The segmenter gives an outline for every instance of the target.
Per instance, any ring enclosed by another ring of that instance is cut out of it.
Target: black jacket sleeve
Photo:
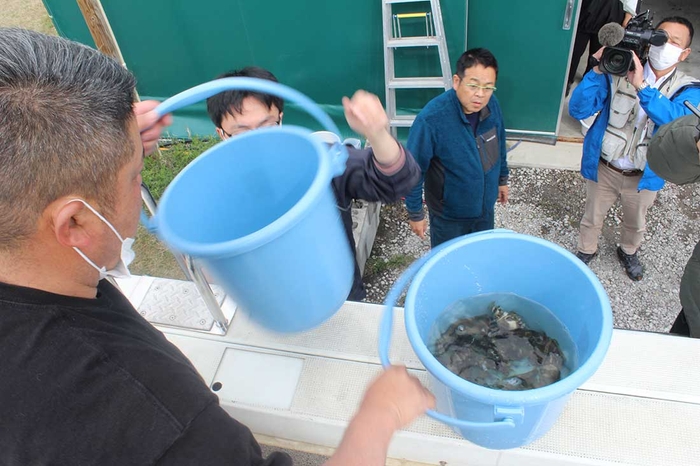
[[[391,175],[384,174],[378,167],[371,148],[360,150],[348,148],[349,156],[344,173],[331,181],[341,207],[345,207],[354,199],[360,199],[371,202],[394,203],[409,193],[419,180],[421,172],[412,155],[401,145],[405,160],[403,166],[395,173]]]

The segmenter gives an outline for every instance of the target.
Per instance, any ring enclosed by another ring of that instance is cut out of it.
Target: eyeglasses
[[[223,128],[220,128],[224,136],[228,138],[242,134],[256,129],[272,127],[280,125],[281,121],[281,118],[277,118],[276,120],[267,120],[259,125],[254,127],[250,127],[242,126],[238,127],[231,133],[226,132]]]
[[[480,89],[486,93],[493,93],[497,88],[493,86],[482,86],[477,84],[471,83],[465,83],[464,86],[468,88],[473,92],[475,92]]]

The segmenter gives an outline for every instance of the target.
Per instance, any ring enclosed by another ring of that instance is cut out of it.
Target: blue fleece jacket
[[[425,184],[425,199],[431,214],[452,220],[469,220],[481,218],[492,213],[498,194],[498,186],[507,184],[508,174],[506,151],[505,130],[501,110],[496,97],[492,96],[487,106],[480,111],[475,134],[467,119],[454,90],[448,90],[428,103],[416,118],[410,130],[406,146],[420,166],[422,175],[418,184],[406,198],[406,206],[411,220],[422,220],[424,216],[422,206],[422,193]]]
[[[569,112],[572,117],[578,119],[585,119],[600,111],[598,116],[584,138],[581,172],[584,178],[597,182],[597,173],[603,139],[609,118],[611,101],[611,89],[612,81],[610,75],[597,73],[591,69],[584,77],[572,94],[569,104]],[[691,84],[678,90],[670,99],[660,93],[658,89],[647,87],[638,93],[640,105],[655,124],[655,130],[679,117],[692,113],[683,103],[686,99],[697,107],[700,102],[700,83],[697,85]],[[638,185],[639,190],[659,191],[664,185],[664,181],[653,172],[647,164],[642,177]]]

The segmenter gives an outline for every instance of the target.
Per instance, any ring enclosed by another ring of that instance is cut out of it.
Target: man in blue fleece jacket
[[[597,254],[598,240],[606,214],[617,199],[621,198],[623,218],[620,244],[617,249],[617,255],[630,279],[635,281],[643,279],[643,269],[637,254],[646,230],[646,214],[664,183],[647,165],[647,149],[651,138],[657,128],[691,112],[682,104],[686,99],[696,106],[700,101],[700,81],[677,70],[677,64],[688,57],[694,32],[692,24],[686,18],[670,17],[661,21],[656,29],[665,31],[669,38],[665,45],[650,47],[649,61],[643,66],[634,54],[634,69],[624,77],[603,74],[597,65],[587,73],[572,95],[569,105],[570,116],[583,120],[599,112],[584,140],[581,174],[586,178],[586,207],[581,221],[577,255],[586,265]],[[600,60],[604,47],[594,55],[595,60]]]
[[[494,228],[494,202],[507,203],[508,196],[505,130],[501,110],[494,93],[498,70],[497,61],[491,52],[482,48],[467,50],[457,61],[457,72],[453,77],[453,88],[430,101],[418,115],[410,130],[407,147],[418,163],[422,172],[420,181],[406,198],[410,228],[423,239],[427,228],[422,205],[423,187],[425,183],[425,198],[429,211],[431,247],[434,247],[455,237]]]

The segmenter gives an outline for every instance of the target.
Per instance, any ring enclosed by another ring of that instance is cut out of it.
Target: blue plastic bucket
[[[392,322],[392,309],[401,293],[410,282],[405,301],[405,322],[407,334],[412,347],[429,374],[430,388],[437,398],[437,410],[427,413],[432,417],[451,426],[466,439],[478,445],[493,449],[507,449],[526,445],[544,435],[557,420],[571,394],[598,369],[608,349],[612,333],[612,312],[608,298],[602,286],[591,270],[573,255],[559,246],[545,240],[504,230],[495,230],[461,237],[444,244],[417,261],[399,278],[387,298],[385,312],[380,331],[379,353],[383,365],[387,368]],[[428,350],[430,330],[436,319],[451,303],[470,296],[500,292],[516,294],[542,304],[554,313],[571,335],[577,351],[577,365],[568,376],[549,386],[525,391],[504,391],[487,388],[467,381],[449,371]]]
[[[330,317],[341,307],[352,286],[354,267],[353,259],[331,186],[332,178],[343,173],[347,156],[345,148],[338,144],[330,148],[311,136],[310,130],[291,125],[257,130],[225,140],[203,153],[176,176],[164,192],[155,215],[146,222],[162,241],[174,250],[192,256],[259,325],[280,332],[302,331],[318,325]],[[248,78],[226,78],[203,84],[166,100],[156,110],[162,115],[225,90],[242,89],[277,95],[293,102],[305,109],[330,131],[339,133],[332,120],[309,99],[288,87],[266,81]]]

